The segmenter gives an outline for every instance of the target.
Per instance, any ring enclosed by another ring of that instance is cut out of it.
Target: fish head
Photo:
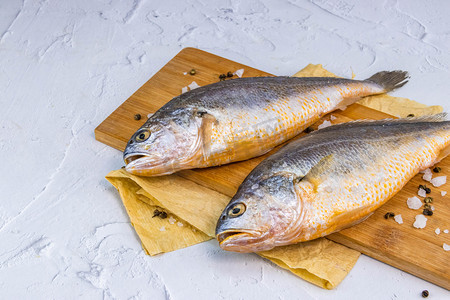
[[[222,213],[217,224],[216,231],[216,236],[222,249],[230,251],[243,252],[255,252],[269,250],[276,246],[290,244],[297,235],[301,224],[303,215],[302,202],[297,192],[295,183],[295,177],[292,173],[277,174],[253,184],[243,184]]]
[[[132,174],[144,176],[156,176],[169,174],[185,168],[202,158],[202,143],[200,135],[201,120],[189,111],[185,112],[178,111],[173,113],[168,117],[162,117],[157,112],[149,118],[145,124],[134,133],[128,142],[123,155],[126,165],[125,169]]]

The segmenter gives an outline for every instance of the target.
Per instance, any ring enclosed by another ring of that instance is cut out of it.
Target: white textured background
[[[120,0],[64,0],[23,1],[1,0],[0,5],[0,204],[0,299],[7,299],[362,299],[420,299],[422,289],[428,289],[433,299],[449,299],[448,291],[367,257],[362,256],[347,278],[333,291],[322,290],[256,256],[223,252],[214,241],[155,257],[145,256],[116,191],[104,178],[108,171],[123,166],[121,153],[94,140],[94,128],[168,61],[184,47],[196,47],[278,75],[291,75],[310,62],[319,63],[338,75],[350,77],[353,69],[358,78],[365,78],[380,70],[404,69],[411,73],[411,82],[393,94],[415,99],[426,104],[439,104],[449,111],[450,53],[450,1],[317,1],[271,0],[229,1],[186,0],[182,1]]]

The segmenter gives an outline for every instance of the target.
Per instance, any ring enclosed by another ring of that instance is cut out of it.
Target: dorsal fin
[[[401,124],[428,123],[450,123],[450,121],[447,121],[447,113],[439,113],[439,114],[416,117],[401,118],[397,119],[392,118],[379,120],[370,120],[364,119],[356,120],[338,124],[321,129],[316,132],[340,129],[344,127],[350,127],[357,126],[362,124],[379,125]]]

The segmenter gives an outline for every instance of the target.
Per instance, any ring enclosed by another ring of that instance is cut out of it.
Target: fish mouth
[[[127,165],[134,161],[138,160],[144,157],[148,157],[148,155],[141,153],[135,153],[131,154],[125,155],[124,160]]]
[[[227,239],[231,238],[235,238],[234,239],[239,236],[248,235],[247,233],[241,231],[233,230],[227,230],[223,232],[218,234],[217,237],[218,242],[219,240],[219,244],[220,244],[224,243]]]
[[[148,176],[158,176],[163,175],[170,174],[174,172],[173,167],[173,162],[165,160],[161,157],[157,155],[152,155],[145,153],[132,153],[124,155],[124,160],[126,164],[125,169],[126,171],[135,175]]]
[[[228,251],[241,252],[243,253],[254,252],[253,246],[254,242],[260,240],[261,236],[258,232],[249,230],[233,229],[229,229],[221,232],[216,235],[216,237],[219,242],[219,246],[223,249]]]

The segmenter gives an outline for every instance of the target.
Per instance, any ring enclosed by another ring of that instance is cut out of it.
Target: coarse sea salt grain
[[[147,118],[150,118],[153,114],[154,113],[149,113],[147,116]]]
[[[182,94],[187,92],[188,91],[188,87],[186,86],[182,88]]]
[[[187,86],[191,89],[189,90],[193,90],[200,87],[194,80],[192,83]]]
[[[443,243],[443,249],[446,251],[450,251],[450,245],[448,245],[445,243]]]
[[[241,78],[244,72],[244,69],[240,69],[236,70],[233,74],[239,77],[240,78]]]
[[[183,227],[183,223],[182,222],[178,222],[177,224],[179,227]]]
[[[447,234],[450,232],[448,231],[450,230],[446,229],[442,231]]]
[[[445,196],[447,193],[447,191],[441,191],[441,196]]]
[[[162,231],[166,231],[165,226],[163,226],[158,230]]]
[[[432,173],[430,169],[428,168],[424,170],[423,180],[430,182],[432,179]]]
[[[332,125],[330,121],[326,120],[325,121],[317,127],[319,128],[317,129],[322,129],[328,127]]]
[[[333,115],[331,115],[330,118],[331,122],[332,121],[337,119],[338,118]]]
[[[184,72],[183,75],[187,75],[187,72]]]
[[[426,191],[422,188],[421,187],[418,191],[418,195],[421,197],[426,197]]]
[[[176,220],[176,219],[171,216],[170,218],[169,216],[169,220],[168,220],[170,224],[175,224]]]
[[[434,178],[430,181],[433,186],[438,187],[443,185],[447,182],[446,181],[447,176],[439,176]]]
[[[440,228],[436,228],[435,230],[435,234],[438,235],[440,234]]]
[[[425,228],[427,220],[427,219],[424,215],[420,214],[415,217],[415,221],[413,225],[415,228],[419,228],[420,229]]]
[[[400,215],[396,215],[395,214],[394,219],[398,224],[403,224],[403,220],[401,215],[399,214]]]
[[[407,204],[408,208],[415,210],[419,209],[422,205],[422,201],[418,198],[415,196],[412,197],[407,199]]]

